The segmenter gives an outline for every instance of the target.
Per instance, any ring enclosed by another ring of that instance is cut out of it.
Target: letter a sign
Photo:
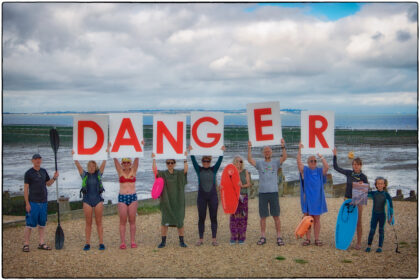
[[[314,154],[319,153],[323,155],[332,154],[332,150],[334,147],[334,112],[330,111],[301,111],[301,141],[304,146],[302,150],[302,154]]]
[[[282,137],[282,133],[280,115],[280,107],[279,102],[269,102],[265,103],[257,103],[247,104],[248,127],[249,139],[253,146],[280,145]]]
[[[143,139],[143,115],[140,113],[133,114],[110,114],[110,139],[112,146],[110,149],[110,155],[112,158],[137,157],[144,157],[143,148],[141,142]]]
[[[107,155],[106,151],[108,143],[108,115],[79,115],[74,117],[73,130],[73,149],[74,151],[73,160],[107,160]]]

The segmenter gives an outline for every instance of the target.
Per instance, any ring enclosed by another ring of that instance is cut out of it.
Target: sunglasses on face
[[[172,161],[170,162],[166,162],[167,165],[172,165],[176,163]]]
[[[316,160],[309,160],[310,163],[316,163],[318,161]]]
[[[130,164],[132,162],[122,162],[122,164]]]
[[[203,163],[210,163],[212,161],[208,160],[202,160]]]

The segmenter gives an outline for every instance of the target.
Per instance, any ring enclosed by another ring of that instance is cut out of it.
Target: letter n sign
[[[334,147],[334,112],[330,111],[301,111],[301,141],[304,146],[302,150],[302,154],[314,154],[319,153],[324,155],[328,154],[332,154],[332,150]]]

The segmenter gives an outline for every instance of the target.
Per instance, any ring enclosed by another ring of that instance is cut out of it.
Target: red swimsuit
[[[136,182],[136,177],[134,176],[130,178],[125,178],[124,176],[120,176],[119,181],[120,183],[124,183],[131,182],[129,183],[134,182],[132,183]]]

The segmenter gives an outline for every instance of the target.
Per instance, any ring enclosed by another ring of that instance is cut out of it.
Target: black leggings
[[[207,208],[208,204],[210,218],[211,222],[212,237],[216,239],[217,231],[217,225],[218,227],[217,221],[218,199],[217,193],[215,187],[211,192],[206,192],[199,190],[197,200],[197,205],[199,217],[198,226],[199,234],[199,238],[202,239],[204,234],[205,228],[205,223]]]

